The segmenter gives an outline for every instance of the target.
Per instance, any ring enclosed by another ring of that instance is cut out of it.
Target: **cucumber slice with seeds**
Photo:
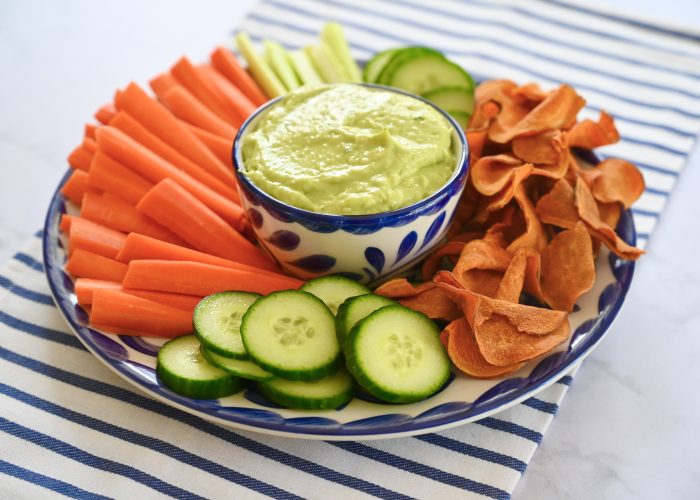
[[[453,86],[470,88],[474,87],[473,79],[463,68],[439,55],[427,53],[398,60],[396,64],[390,63],[382,73],[382,83],[402,89],[412,93],[422,95],[440,87]]]
[[[368,288],[358,282],[346,277],[337,275],[333,275],[313,279],[309,281],[300,288],[300,290],[308,292],[321,299],[335,316],[339,307],[344,301],[350,297],[372,293]]]
[[[456,112],[465,113],[469,115],[473,112],[474,98],[474,92],[473,88],[448,86],[446,87],[439,87],[421,95],[435,104],[445,110],[450,110],[449,113]]]
[[[248,309],[261,295],[254,293],[233,291],[214,294],[204,298],[195,309],[193,317],[193,323],[196,335],[208,350],[223,356],[244,360],[248,358],[240,333],[240,327],[243,316]]]
[[[157,374],[164,384],[175,392],[184,396],[200,399],[215,399],[233,394],[241,390],[245,386],[243,381],[227,372],[213,366],[206,361],[200,351],[200,342],[193,334],[173,339],[164,344],[158,352],[156,370]]]
[[[403,306],[397,305],[383,307],[362,320],[350,331],[345,344],[346,363],[349,371],[366,390],[376,397],[385,401],[395,403],[405,403],[419,401],[432,395],[442,387],[450,376],[450,361],[439,339],[439,330],[435,323],[426,316]]]
[[[335,334],[334,317],[326,305],[317,297],[307,292],[294,290],[286,290],[272,293],[257,300],[244,315],[241,325],[241,335],[246,351],[255,363],[274,375],[293,380],[317,380],[335,372],[340,362],[340,348]]]
[[[286,407],[302,409],[333,409],[351,400],[354,394],[354,380],[344,368],[340,368],[335,374],[317,381],[293,381],[281,379],[258,383],[258,389],[269,400]]]
[[[386,62],[376,79],[376,83],[387,85],[392,85],[391,81],[395,72],[402,66],[409,61],[419,58],[426,57],[446,61],[445,56],[440,52],[434,49],[426,47],[406,47],[408,48],[397,49],[392,55],[388,62]]]
[[[389,305],[398,305],[395,301],[383,296],[374,294],[367,294],[349,298],[339,307],[336,317],[336,333],[342,349],[346,338],[352,328],[360,321],[376,310]]]
[[[224,357],[207,349],[201,345],[201,353],[206,360],[212,365],[234,375],[245,379],[262,381],[276,378],[272,374],[259,367],[259,366],[248,360],[243,360]]]

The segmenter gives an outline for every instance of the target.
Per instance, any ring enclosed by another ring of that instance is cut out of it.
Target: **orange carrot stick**
[[[81,249],[76,249],[69,258],[64,269],[71,274],[79,278],[88,278],[121,282],[126,274],[127,269],[127,265],[112,259]]]
[[[196,306],[204,297],[191,295],[172,293],[157,291],[122,288],[121,290],[125,293],[139,297],[172,307],[186,311],[191,315],[192,315]]]
[[[270,268],[275,266],[263,253],[204,204],[171,179],[165,179],[152,188],[139,202],[137,209],[182,238],[194,248],[203,252],[258,267]]]
[[[126,238],[125,234],[80,217],[75,217],[71,219],[69,234],[68,252],[70,256],[77,249],[85,250],[111,259],[115,259],[123,246]]]
[[[181,119],[217,134],[226,137],[234,137],[237,132],[236,128],[229,124],[214,113],[197,99],[182,86],[176,85],[163,92],[158,94],[159,100],[165,104],[171,112]]]
[[[156,183],[166,178],[171,178],[219,215],[230,224],[237,228],[242,228],[245,220],[242,207],[234,202],[225,198],[177,168],[147,148],[114,127],[106,126],[101,128],[96,132],[99,148],[107,154],[152,182]]]
[[[185,122],[187,126],[197,137],[201,141],[223,162],[227,164],[229,167],[233,168],[232,152],[233,146],[233,138],[228,139],[217,135],[188,123]]]
[[[95,132],[98,127],[96,125],[92,124],[86,124],[85,126],[84,133],[84,137],[95,139]]]
[[[234,269],[245,270],[253,272],[279,274],[279,269],[275,267],[275,271],[255,267],[222,258],[192,249],[179,246],[136,233],[131,233],[127,237],[116,259],[122,262],[127,263],[133,260],[166,260],[199,262]]]
[[[87,137],[85,137],[82,143],[82,147],[87,151],[94,154],[96,152],[97,148],[97,144],[95,140]]]
[[[92,307],[90,315],[90,322],[96,324],[108,325],[118,328],[124,328],[127,333],[134,331],[146,333],[153,336],[170,337],[186,334],[192,332],[192,320],[191,313],[119,291],[107,289],[94,290]]]
[[[112,117],[116,114],[116,109],[113,103],[109,103],[100,107],[94,116],[99,122],[103,124],[107,124]]]
[[[149,85],[156,95],[159,95],[164,92],[168,90],[174,86],[179,85],[178,81],[169,73],[161,73],[149,81]]]
[[[238,115],[234,108],[232,109],[217,87],[203,77],[186,57],[182,57],[170,69],[171,74],[198,100],[223,120],[237,127],[242,123],[242,117]]]
[[[89,184],[93,187],[99,189],[131,204],[135,205],[153,185],[153,184],[120,163],[114,160],[101,151],[98,151],[93,158],[88,175]]]
[[[226,182],[234,178],[233,173],[222,163],[162,104],[152,99],[135,83],[130,83],[124,91],[115,96],[115,103],[118,110],[125,110],[135,119],[163,141],[171,146],[213,175]]]
[[[78,146],[72,151],[68,157],[68,163],[72,168],[77,169],[88,171],[89,169],[93,154],[91,153],[81,146]]]
[[[235,55],[227,49],[223,47],[219,47],[210,54],[211,61],[213,66],[233,84],[241,90],[256,106],[260,106],[269,100],[268,98],[254,80],[245,70],[240,64]]]
[[[69,234],[70,229],[72,222],[72,220],[76,217],[66,214],[62,214],[59,226],[60,231],[67,235]]]
[[[118,282],[87,278],[79,278],[75,280],[74,286],[74,290],[77,298],[77,302],[81,305],[88,305],[92,304],[94,291],[100,289],[121,290],[121,284]]]
[[[205,64],[197,67],[196,69],[203,79],[209,80],[220,93],[222,97],[226,100],[229,106],[241,119],[241,123],[237,124],[238,128],[243,121],[244,121],[256,110],[257,106],[239,89],[213,67]]]
[[[110,125],[120,130],[129,136],[200,182],[226,198],[239,202],[239,195],[235,185],[223,182],[160,139],[125,111],[119,111],[115,117],[110,121]]]
[[[117,198],[107,195],[96,195],[92,193],[85,193],[81,210],[81,217],[118,231],[139,233],[176,244],[185,244],[181,239],[140,212],[132,205]]]
[[[305,282],[285,275],[270,275],[220,267],[201,263],[184,261],[136,260],[129,263],[128,270],[123,282],[124,287],[205,296],[222,291],[237,290],[267,294],[278,290],[298,288]]]
[[[88,174],[86,171],[77,169],[72,171],[71,175],[61,189],[61,193],[68,199],[77,205],[81,205],[84,194],[91,189],[88,180]]]

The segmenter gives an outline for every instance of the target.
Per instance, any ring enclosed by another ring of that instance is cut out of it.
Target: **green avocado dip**
[[[287,204],[318,213],[346,215],[372,214],[402,208],[429,197],[443,186],[454,172],[456,159],[452,143],[452,127],[445,117],[433,107],[415,98],[386,90],[350,84],[338,84],[306,87],[290,92],[264,114],[254,129],[246,133],[242,140],[242,164],[239,169],[250,181],[271,196]]]

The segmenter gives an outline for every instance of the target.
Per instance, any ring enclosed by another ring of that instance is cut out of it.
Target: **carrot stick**
[[[153,184],[120,163],[114,160],[101,151],[98,151],[93,158],[88,175],[89,184],[93,187],[99,189],[131,204],[135,205],[153,185]]]
[[[258,267],[270,268],[275,266],[263,253],[204,204],[171,179],[165,179],[152,188],[139,202],[137,209],[176,234],[194,248],[206,253]]]
[[[217,135],[188,123],[185,122],[187,126],[197,137],[201,141],[223,162],[227,164],[229,167],[233,168],[232,152],[233,146],[233,139],[228,139]]]
[[[284,275],[271,275],[214,266],[207,264],[186,261],[134,260],[128,264],[128,270],[123,282],[124,287],[205,296],[222,291],[237,290],[267,294],[278,290],[299,288],[303,281]]]
[[[98,127],[96,125],[92,124],[85,124],[84,135],[84,137],[95,139],[95,132]]]
[[[222,119],[237,127],[241,124],[243,120],[221,94],[217,87],[203,77],[186,57],[182,57],[170,69],[171,74],[199,101]]]
[[[83,170],[73,170],[69,178],[61,189],[61,193],[68,199],[77,205],[81,205],[84,194],[91,189],[88,180],[88,173]]]
[[[163,141],[171,146],[213,175],[225,182],[234,179],[233,173],[210,151],[162,104],[152,99],[135,83],[130,83],[124,91],[115,96],[116,109],[126,111],[135,119]]]
[[[85,250],[111,259],[115,259],[123,246],[126,238],[125,234],[80,217],[75,217],[71,220],[69,234],[68,252],[70,256],[77,249]]]
[[[90,322],[96,324],[108,325],[118,328],[124,328],[127,333],[134,331],[146,333],[153,336],[170,337],[186,334],[192,332],[192,320],[191,313],[119,291],[107,289],[94,290],[92,307],[90,315]]]
[[[231,186],[229,182],[225,183],[205,170],[165,142],[160,139],[125,111],[119,111],[115,117],[110,121],[110,125],[117,128],[169,162],[224,197],[239,202],[239,195],[235,186]]]
[[[165,228],[159,225],[138,210],[132,205],[117,198],[107,195],[96,195],[92,193],[85,193],[81,210],[81,217],[118,231],[139,233],[176,244],[183,244],[184,242]]]
[[[149,85],[156,95],[158,95],[168,90],[174,86],[179,85],[178,81],[169,73],[161,73],[149,81]]]
[[[166,260],[199,262],[217,266],[262,273],[279,274],[279,269],[275,267],[273,271],[251,266],[234,261],[223,259],[219,257],[192,249],[175,245],[159,240],[135,233],[131,233],[127,237],[116,259],[122,262],[127,263],[133,260]]]
[[[243,209],[236,203],[223,197],[176,167],[114,127],[106,126],[101,128],[96,132],[99,148],[107,154],[152,182],[156,183],[166,178],[171,178],[219,215],[230,224],[237,228],[242,228],[245,220]]]
[[[191,315],[193,314],[195,308],[203,298],[202,296],[198,296],[149,290],[144,290],[125,288],[120,289],[125,293],[139,297],[172,307],[186,311]]]
[[[97,144],[95,140],[87,137],[85,137],[82,143],[82,147],[87,151],[94,154],[96,152],[97,148]]]
[[[88,278],[121,282],[126,274],[127,269],[127,265],[117,261],[89,251],[81,249],[76,249],[69,258],[64,269],[69,273],[79,278]]]
[[[62,214],[59,226],[60,231],[67,235],[69,234],[70,229],[72,222],[72,220],[76,217],[66,214]]]
[[[237,132],[237,129],[219,117],[197,99],[182,86],[176,85],[158,95],[159,100],[165,104],[171,112],[181,119],[217,134],[226,137],[234,137]]]
[[[196,69],[203,79],[209,80],[220,93],[223,98],[227,101],[230,108],[234,110],[237,115],[244,121],[255,111],[257,107],[246,95],[213,67],[205,64],[197,67]],[[240,126],[240,122],[237,126]]]
[[[93,154],[88,151],[82,146],[78,146],[72,151],[68,157],[68,163],[72,168],[77,169],[88,171],[89,169]]]
[[[233,53],[223,47],[219,47],[210,54],[211,61],[213,66],[233,84],[241,90],[256,106],[260,106],[269,100],[268,98],[254,80],[245,70],[241,65]]]
[[[99,122],[103,124],[107,124],[112,117],[116,114],[116,109],[113,103],[109,103],[100,107],[94,116]]]
[[[95,290],[100,289],[121,290],[121,284],[118,282],[87,278],[79,278],[75,280],[74,286],[74,290],[77,298],[77,302],[81,305],[90,305],[93,301],[93,294]]]

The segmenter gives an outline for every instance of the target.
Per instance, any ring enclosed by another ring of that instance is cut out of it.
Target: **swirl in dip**
[[[242,164],[238,168],[256,186],[281,202],[306,210],[324,214],[353,215],[372,214],[399,209],[425,199],[445,185],[455,170],[456,159],[452,144],[453,127],[439,111],[419,99],[392,91],[351,84],[335,84],[300,88],[286,95],[263,115],[255,128],[246,134],[242,141]]]

